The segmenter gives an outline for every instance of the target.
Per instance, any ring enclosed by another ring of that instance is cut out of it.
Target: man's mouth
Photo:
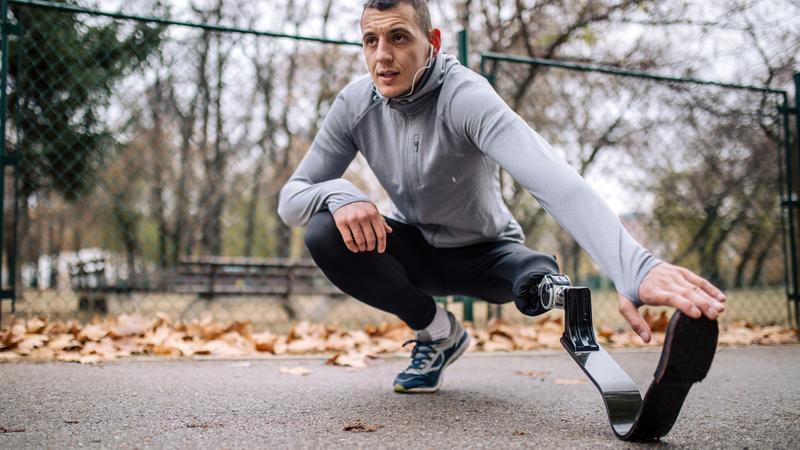
[[[397,71],[386,70],[378,71],[378,78],[384,83],[390,83],[396,80],[400,73]]]

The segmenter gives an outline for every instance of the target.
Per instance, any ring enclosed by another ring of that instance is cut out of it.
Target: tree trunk
[[[760,234],[756,231],[751,231],[750,238],[747,245],[740,255],[740,260],[737,265],[735,275],[733,286],[736,288],[740,288],[744,286],[744,281],[746,269],[748,265],[755,255],[755,251],[760,241]]]
[[[578,243],[573,239],[570,258],[572,269],[571,273],[569,275],[571,279],[574,283],[578,284],[582,282],[582,277],[580,271],[581,254],[582,250]]]
[[[151,199],[154,218],[157,224],[158,238],[158,260],[159,268],[163,269],[168,266],[168,259],[167,240],[170,233],[167,222],[164,195],[164,189],[166,182],[164,178],[164,169],[165,153],[161,143],[165,140],[162,127],[160,109],[162,102],[162,88],[160,79],[156,79],[154,87],[152,112],[153,128],[150,145],[152,153],[151,162],[153,170],[153,183],[151,189]],[[133,239],[126,235],[123,239]]]
[[[780,229],[776,229],[770,236],[766,243],[756,257],[752,273],[749,284],[750,287],[757,287],[761,285],[763,272],[764,267],[770,253],[781,232]]]
[[[261,189],[261,180],[264,170],[264,156],[262,152],[256,163],[251,183],[251,191],[248,203],[246,215],[245,237],[242,250],[242,254],[248,257],[253,256],[253,251],[255,236],[257,217],[257,213]]]
[[[203,225],[203,246],[209,255],[223,255],[223,248],[222,217],[226,195],[225,187],[226,183],[225,171],[226,167],[226,151],[223,147],[224,133],[223,111],[221,106],[224,88],[223,78],[226,55],[222,45],[223,34],[216,34],[216,85],[214,101],[215,123],[215,135],[213,152],[210,159],[206,164],[208,185],[207,196],[209,206]],[[221,21],[222,1],[219,1],[217,12],[217,22]]]

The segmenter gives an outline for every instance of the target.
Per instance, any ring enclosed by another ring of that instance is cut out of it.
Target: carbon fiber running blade
[[[693,383],[701,381],[709,371],[716,349],[718,334],[718,323],[706,318],[692,319],[676,311],[670,320],[660,360],[654,375],[654,379],[643,400],[636,384],[602,347],[595,342],[591,318],[591,303],[589,290],[585,288],[570,288],[565,293],[565,330],[561,340],[563,346],[601,393],[613,431],[618,438],[628,441],[645,441],[659,439],[669,432],[677,419],[685,399]]]
[[[562,344],[567,351],[601,393],[612,428],[615,434],[621,438],[628,433],[636,422],[638,414],[642,406],[642,398],[636,384],[628,375],[611,357],[602,347],[591,351],[572,351],[569,345],[565,342],[566,338],[562,337]]]

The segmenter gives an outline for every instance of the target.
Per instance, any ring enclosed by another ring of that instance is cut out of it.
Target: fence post
[[[792,281],[791,279],[792,289],[791,296],[794,303],[795,321],[795,325],[800,326],[800,295],[798,292],[798,281],[797,228],[792,226],[796,223],[796,213],[800,210],[796,193],[794,180],[790,177],[787,181],[788,187],[788,195],[790,218],[791,259]],[[793,112],[795,116],[795,123],[796,129],[795,144],[792,152],[787,144],[787,164],[800,164],[800,72],[794,73],[795,97],[795,105]],[[798,173],[794,170],[795,166],[790,166],[786,169],[792,173]],[[787,141],[791,140],[790,134],[787,128]]]
[[[795,296],[795,280],[789,267],[795,267],[794,254],[790,245],[789,235],[794,233],[789,229],[788,216],[792,214],[790,197],[792,189],[789,182],[785,179],[788,173],[784,165],[787,161],[792,150],[790,124],[789,119],[790,111],[787,94],[782,94],[782,104],[778,107],[782,119],[783,137],[778,148],[778,181],[780,198],[779,200],[782,253],[783,254],[784,288],[787,304],[787,321],[791,324],[794,317],[792,310]]]
[[[462,30],[457,33],[458,49],[458,58],[461,64],[466,67],[469,67],[468,60],[468,33],[466,30]]]
[[[474,304],[474,298],[467,296],[462,296],[454,296],[454,300],[462,302],[463,308],[463,313],[462,317],[463,321],[468,322],[474,322],[474,314],[473,310]]]
[[[458,50],[458,58],[460,63],[465,67],[469,67],[468,54],[468,33],[465,29],[459,31],[457,34]],[[453,300],[457,302],[461,302],[463,306],[462,321],[474,322],[474,314],[473,309],[474,299],[471,297],[457,295],[459,296],[453,296]]]
[[[0,243],[2,247],[0,253],[0,323],[2,323],[2,301],[10,298],[12,306],[12,313],[15,313],[16,283],[16,213],[13,218],[11,236],[7,236],[6,229],[6,168],[11,167],[13,171],[13,179],[14,187],[12,191],[14,196],[12,203],[16,211],[16,155],[8,155],[6,147],[7,96],[8,60],[9,36],[20,31],[13,29],[8,20],[8,0],[1,0],[0,5],[0,50],[2,57],[0,72]],[[14,241],[7,244],[5,240],[10,238]],[[10,289],[5,288],[10,285]]]

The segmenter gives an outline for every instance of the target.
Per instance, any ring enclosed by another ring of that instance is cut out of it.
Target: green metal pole
[[[8,41],[9,37],[8,22],[8,5],[7,0],[2,0],[0,4],[0,33],[2,36],[0,43],[0,52],[2,52],[2,66],[0,69],[0,160],[2,163],[0,166],[0,247],[0,280],[2,279],[4,258],[3,253],[6,248],[4,232],[5,224],[5,179],[6,157],[6,128],[7,106],[7,91],[8,59]],[[2,307],[4,296],[0,296],[0,326],[2,323]],[[5,283],[0,283],[0,290],[5,290]],[[14,279],[8,281],[13,285]]]
[[[227,32],[282,38],[330,44],[354,46],[362,46],[361,42],[331,39],[257,30],[201,23],[181,21],[148,16],[124,14],[86,8],[74,5],[38,0],[5,0],[12,4],[30,7],[74,13],[82,13],[113,18],[165,25],[171,25],[198,28],[210,31]]]
[[[480,73],[483,77],[487,79],[493,87],[495,83],[495,78],[494,74],[490,74],[486,66],[486,62],[492,58],[487,57],[483,52],[480,56],[480,60],[479,67]]]
[[[492,60],[559,68],[578,71],[602,73],[612,75],[659,81],[696,84],[701,85],[716,86],[718,87],[780,94],[786,91],[767,87],[737,84],[668,76],[658,75],[645,72],[629,70],[606,66],[577,63],[539,58],[534,58],[512,55],[490,52],[481,53],[481,60],[483,65],[483,59]]]
[[[798,270],[796,228],[793,227],[798,209],[798,194],[794,192],[794,183],[793,179],[789,179],[789,200],[791,205],[790,212],[790,233],[792,257],[793,297],[795,308],[795,323],[800,326],[800,298],[798,298]],[[800,73],[795,73],[794,77],[795,91],[795,109],[794,107],[796,131],[794,151],[786,152],[794,156],[793,161],[800,161]],[[792,158],[790,158],[787,164],[792,164]],[[790,170],[794,168],[790,166],[786,168]]]
[[[473,308],[474,300],[472,297],[464,296],[455,296],[456,301],[461,301],[463,306],[463,314],[462,319],[467,322],[474,322],[474,312]]]
[[[457,33],[458,49],[458,58],[460,63],[465,67],[469,67],[468,56],[468,34],[466,30],[462,30]],[[473,298],[465,296],[454,296],[454,301],[460,301],[463,307],[462,320],[470,322],[474,321],[474,308],[473,304],[474,302]]]
[[[461,64],[466,67],[469,67],[468,60],[468,34],[466,30],[462,30],[457,33],[458,45],[458,58]]]
[[[794,284],[790,277],[790,266],[794,266],[794,262],[790,262],[788,243],[787,236],[790,232],[787,228],[788,224],[787,211],[791,212],[788,193],[791,192],[791,186],[787,185],[784,175],[785,170],[784,163],[784,158],[788,155],[791,150],[791,137],[789,123],[789,115],[788,96],[784,94],[782,105],[778,109],[782,116],[783,134],[783,138],[781,143],[778,147],[778,162],[779,166],[778,179],[780,198],[780,219],[782,246],[784,273],[784,281],[785,293],[787,301],[787,321],[791,324],[794,319],[792,311],[792,306],[795,293]]]
[[[0,28],[2,28],[2,40],[0,50],[2,53],[2,68],[0,68],[0,159],[6,156],[6,132],[7,98],[8,53],[9,27],[8,18],[8,0],[2,0],[0,4],[0,13],[2,16],[0,19]]]

